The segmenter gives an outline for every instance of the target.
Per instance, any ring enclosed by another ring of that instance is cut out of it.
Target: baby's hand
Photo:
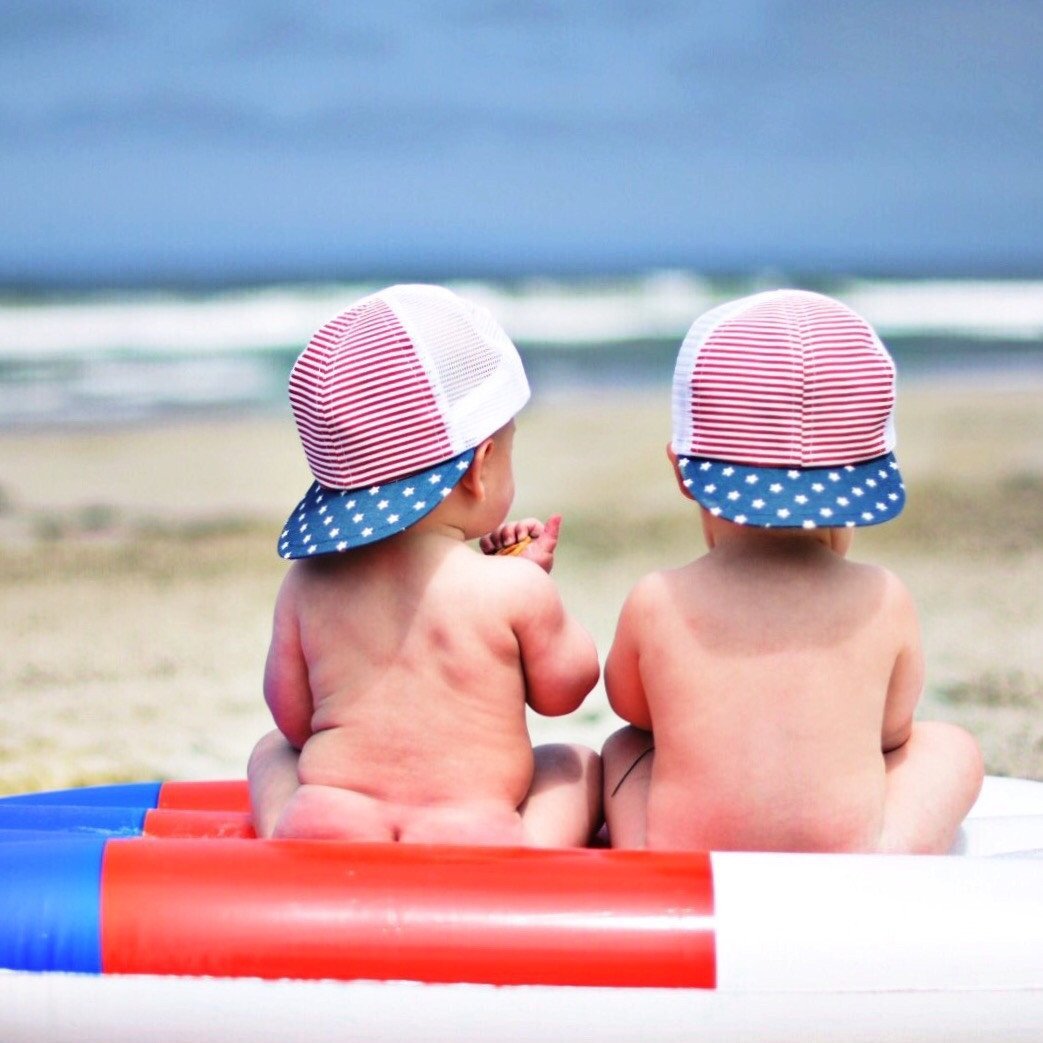
[[[561,526],[561,515],[552,515],[545,524],[533,517],[519,521],[506,523],[493,532],[479,539],[479,547],[486,555],[510,555],[524,557],[534,561],[549,573],[553,565],[553,557]]]

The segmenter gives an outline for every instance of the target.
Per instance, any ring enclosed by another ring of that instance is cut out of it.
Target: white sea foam
[[[984,339],[1037,340],[1043,338],[1043,281],[933,281],[925,280],[905,282],[858,282],[850,284],[838,296],[867,319],[884,335],[932,334],[937,335],[956,334]]]
[[[0,426],[119,422],[200,409],[285,408],[285,382],[291,359],[318,326],[378,286],[359,284],[325,284],[228,290],[205,295],[139,293],[0,303]],[[524,350],[531,383],[543,395],[574,393],[576,388],[659,386],[668,380],[673,352],[696,315],[727,298],[769,287],[764,281],[722,285],[688,272],[660,272],[624,279],[449,283],[461,294],[487,306]],[[1043,376],[1043,282],[878,282],[852,281],[831,291],[872,321],[896,351],[903,378],[966,379],[972,370],[976,382],[999,379],[1010,385],[1038,384]],[[919,342],[898,340],[915,334],[931,340]]]
[[[377,285],[327,284],[226,291],[208,295],[175,295],[150,292],[0,304],[0,359],[28,361],[108,355],[205,355],[299,349],[318,326]],[[767,287],[762,285],[727,290],[691,272],[657,272],[627,279],[574,281],[538,279],[512,283],[481,281],[448,284],[462,294],[487,306],[519,343],[578,346],[681,337],[695,316],[726,297]],[[852,281],[831,291],[873,323],[883,335],[962,335],[986,339],[1043,340],[1043,282],[925,281],[891,282]]]
[[[177,296],[144,292],[0,306],[0,358],[47,358],[101,354],[204,354],[251,351],[302,345],[311,331],[342,308],[345,301],[359,295],[354,287],[275,287],[269,289],[225,292],[206,296]]]

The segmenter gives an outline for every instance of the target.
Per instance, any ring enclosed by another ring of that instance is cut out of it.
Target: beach
[[[0,792],[150,778],[242,777],[251,745],[271,724],[260,693],[274,595],[287,566],[275,553],[276,535],[310,480],[288,410],[201,415],[136,424],[0,431]],[[900,389],[898,455],[910,497],[900,520],[858,532],[852,557],[883,563],[903,577],[920,607],[929,678],[919,715],[961,722],[977,735],[990,773],[1043,779],[1043,608],[1039,592],[1043,548],[1043,389],[944,380]],[[554,574],[568,607],[591,630],[603,659],[611,642],[616,613],[632,582],[651,568],[680,564],[701,549],[696,510],[677,493],[663,452],[669,430],[667,390],[657,389],[539,396],[519,418],[515,466],[517,492],[513,517],[562,513],[564,524]],[[597,745],[616,727],[600,685],[576,714],[556,720],[530,718],[534,741],[569,739]]]

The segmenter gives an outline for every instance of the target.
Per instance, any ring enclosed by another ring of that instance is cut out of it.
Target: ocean
[[[285,410],[286,378],[294,359],[316,327],[379,285],[308,283],[215,289],[210,292],[138,291],[0,296],[0,429],[133,423],[192,414]],[[794,282],[784,279],[714,279],[683,271],[658,271],[611,279],[530,278],[445,283],[489,308],[516,342],[523,355],[536,400],[562,394],[668,387],[677,348],[690,322],[708,307],[743,294]],[[1002,388],[1043,384],[1043,281],[846,280],[798,284],[835,295],[873,323],[896,359],[900,381],[972,380]]]

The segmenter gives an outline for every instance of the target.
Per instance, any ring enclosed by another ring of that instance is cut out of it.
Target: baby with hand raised
[[[290,401],[315,482],[292,514],[278,544],[281,556],[295,560],[278,591],[263,691],[277,727],[255,746],[247,772],[258,835],[352,840],[550,846],[583,846],[600,823],[600,761],[595,751],[572,745],[531,746],[526,724],[526,705],[542,715],[566,715],[577,708],[599,677],[594,641],[566,611],[550,575],[561,518],[504,524],[515,493],[512,463],[515,417],[530,395],[517,349],[487,311],[438,286],[394,286],[364,299],[317,331],[290,374]],[[481,536],[481,554],[465,545]],[[528,541],[518,555],[501,554]]]
[[[673,382],[673,436],[668,452],[682,494],[697,502],[708,552],[679,568],[651,573],[637,583],[624,605],[604,673],[610,704],[631,726],[611,735],[603,750],[606,818],[614,846],[691,849],[945,853],[981,788],[982,758],[972,737],[954,725],[913,720],[925,675],[915,606],[905,586],[888,569],[847,559],[855,528],[892,520],[904,506],[905,492],[893,450],[894,364],[870,325],[839,302],[814,293],[781,290],[758,294],[716,308],[694,322],[679,352]]]

